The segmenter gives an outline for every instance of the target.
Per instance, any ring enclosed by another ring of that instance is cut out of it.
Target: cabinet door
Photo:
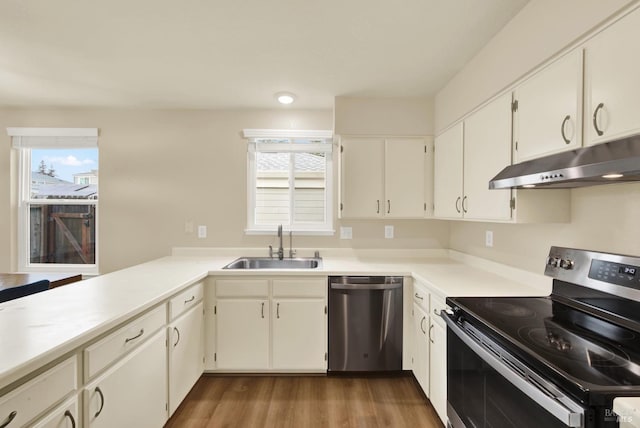
[[[425,166],[426,146],[423,138],[406,138],[404,139],[387,139],[385,143],[385,183],[384,216],[394,218],[420,218],[424,217],[425,192],[424,188],[425,178]]]
[[[430,369],[430,400],[438,415],[446,426],[447,417],[446,413],[447,391],[446,364],[446,328],[437,321],[432,319],[430,330],[430,357],[429,361]]]
[[[265,370],[269,368],[269,299],[225,299],[217,299],[216,310],[216,354],[217,368],[223,370]]]
[[[74,395],[73,397],[62,404],[48,414],[32,427],[33,428],[74,428],[80,426],[78,407],[78,398]]]
[[[383,189],[384,183],[384,140],[367,138],[344,138],[341,142],[341,166],[340,170],[341,196],[341,218],[382,218],[384,207]]]
[[[461,205],[465,218],[487,220],[508,220],[512,217],[510,203],[511,193],[510,189],[489,190],[488,184],[491,179],[506,166],[511,164],[511,93],[500,97],[473,114],[464,121],[464,195]]]
[[[514,134],[517,145],[514,155],[516,163],[550,154],[574,149],[580,147],[582,142],[581,121],[582,93],[582,50],[577,50],[558,60],[526,81],[516,89],[515,96],[518,106],[514,116]]]
[[[164,425],[167,420],[167,364],[166,331],[162,330],[130,353],[101,376],[86,386],[84,392],[84,426],[89,427],[102,428],[123,427],[156,428]]]
[[[638,9],[618,21],[593,38],[587,43],[585,53],[586,97],[585,120],[586,145],[591,145],[640,132],[640,79],[640,58],[637,53],[640,46],[638,31],[640,27],[640,9]],[[594,113],[596,125],[594,126]]]
[[[272,309],[273,331],[272,341],[273,347],[273,369],[280,370],[307,370],[322,371],[326,370],[326,362],[325,358],[327,350],[326,328],[325,299],[278,299],[273,301]]]
[[[174,413],[181,402],[199,378],[203,372],[204,359],[203,312],[203,303],[201,302],[170,324],[168,333],[169,339],[169,397],[170,415]]]
[[[462,213],[461,207],[463,186],[463,123],[461,122],[435,138],[434,171],[434,217],[441,218],[462,218]]]
[[[413,373],[424,392],[427,397],[430,397],[429,378],[429,340],[428,335],[429,321],[429,317],[415,302],[413,307],[414,319],[414,333],[415,347],[413,367]]]

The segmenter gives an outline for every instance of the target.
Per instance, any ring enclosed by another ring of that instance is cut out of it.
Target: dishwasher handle
[[[345,283],[331,283],[329,288],[336,290],[386,290],[397,289],[402,287],[402,283],[381,283],[367,284]]]

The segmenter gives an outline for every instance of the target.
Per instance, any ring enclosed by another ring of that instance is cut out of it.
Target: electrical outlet
[[[340,239],[352,239],[352,227],[340,227]]]
[[[493,247],[493,232],[491,231],[486,231],[485,236],[485,246],[488,247]]]
[[[198,228],[198,238],[206,238],[207,236],[207,226],[205,225],[199,225]]]
[[[394,238],[394,226],[392,225],[386,225],[384,228],[384,234],[386,239],[390,239]]]

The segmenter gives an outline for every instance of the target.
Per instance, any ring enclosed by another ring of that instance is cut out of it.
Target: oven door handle
[[[468,346],[488,364],[506,379],[526,395],[562,422],[569,427],[583,427],[583,415],[584,411],[576,411],[568,408],[556,400],[545,393],[504,364],[495,356],[480,345],[466,333],[453,321],[444,313],[442,315],[448,327],[454,333]],[[576,403],[576,409],[580,407]]]

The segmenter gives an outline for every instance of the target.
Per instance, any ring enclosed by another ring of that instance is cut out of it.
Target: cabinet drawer
[[[327,278],[298,278],[294,279],[279,279],[273,280],[273,297],[325,297],[328,285]]]
[[[84,349],[84,370],[85,380],[89,379],[119,358],[141,343],[166,324],[166,305],[162,304],[146,314],[130,322],[96,343]]]
[[[203,283],[199,282],[180,293],[169,301],[169,314],[170,320],[174,320],[178,316],[197,304],[203,299]]]
[[[69,394],[77,389],[77,370],[76,357],[74,356],[50,369],[0,398],[0,423],[8,421],[14,414],[9,426],[22,427],[35,417],[62,400]]]
[[[269,297],[269,281],[260,279],[251,280],[247,279],[220,279],[216,281],[216,297]]]
[[[430,302],[430,297],[429,293],[419,286],[417,282],[414,282],[413,298],[415,303],[424,311],[429,314]]]
[[[445,300],[431,293],[431,299],[430,303],[431,309],[430,315],[434,321],[439,323],[441,326],[445,327],[445,323],[440,315],[441,311],[445,309],[446,305]]]

